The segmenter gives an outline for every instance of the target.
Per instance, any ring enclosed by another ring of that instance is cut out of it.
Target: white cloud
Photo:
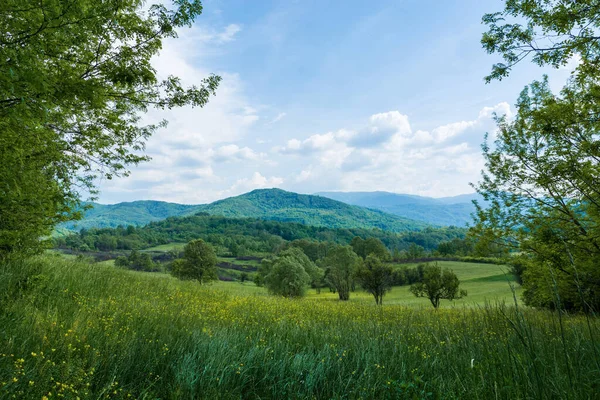
[[[213,159],[217,161],[227,162],[228,161],[238,161],[251,160],[256,161],[261,159],[265,157],[265,153],[257,153],[253,150],[248,147],[241,148],[234,144],[230,144],[219,147],[214,153]]]
[[[341,130],[337,132],[312,135],[305,139],[290,139],[285,146],[275,149],[281,154],[294,154],[305,161],[305,166],[300,168],[293,179],[300,188],[310,188],[314,190],[336,190],[359,191],[384,190],[396,192],[438,196],[459,194],[472,191],[467,183],[477,181],[484,164],[480,148],[485,132],[496,130],[492,118],[494,113],[512,115],[508,103],[500,103],[492,107],[484,107],[475,119],[444,124],[430,131],[413,130],[406,115],[393,111],[372,115],[364,128],[354,131]],[[335,186],[319,186],[319,182],[326,184]]]
[[[275,123],[283,119],[287,114],[288,113],[282,112],[281,112],[270,121],[271,124]]]
[[[221,197],[226,197],[243,193],[256,189],[269,188],[277,187],[284,183],[284,179],[276,176],[266,177],[259,172],[255,172],[250,178],[245,178],[239,179],[228,189],[219,193]]]
[[[219,30],[212,28],[196,28],[190,36],[198,43],[224,44],[230,42],[234,40],[236,35],[242,30],[241,26],[237,24],[230,24]]]

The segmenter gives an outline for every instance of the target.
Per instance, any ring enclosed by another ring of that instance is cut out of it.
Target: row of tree
[[[265,286],[271,294],[294,298],[303,297],[310,286],[319,290],[326,285],[338,294],[340,301],[347,301],[358,283],[367,292],[373,295],[377,305],[382,305],[385,294],[391,289],[395,282],[394,278],[395,272],[390,265],[383,263],[377,253],[370,253],[362,257],[355,252],[352,246],[337,245],[329,250],[328,254],[314,262],[308,257],[300,247],[291,247],[282,251],[277,255],[263,260],[255,278],[255,283],[260,286]],[[192,279],[204,283],[217,279],[217,257],[213,247],[199,238],[185,245],[181,258],[174,259],[171,266],[171,274],[181,279]],[[460,298],[467,293],[459,290],[459,280],[451,270],[442,270],[438,265],[419,265],[419,276],[410,289],[415,296],[429,298],[433,306],[437,309],[441,299],[451,300]],[[140,257],[137,252],[132,252],[129,259],[123,258],[118,262],[119,266],[129,267]],[[357,241],[353,244],[361,243],[361,250],[366,243]]]

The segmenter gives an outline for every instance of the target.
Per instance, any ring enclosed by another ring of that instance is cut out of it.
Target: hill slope
[[[232,197],[199,207],[198,210],[215,215],[221,215],[229,217],[250,217],[271,220],[302,223],[306,225],[323,226],[333,228],[375,228],[395,232],[417,230],[425,228],[428,224],[388,214],[384,212],[351,205],[321,196],[299,194],[278,189],[260,189],[236,197]]]
[[[359,206],[375,209],[402,217],[429,223],[448,226],[452,225],[461,227],[472,221],[471,215],[475,210],[472,200],[481,198],[476,194],[467,194],[458,196],[441,198],[434,198],[385,192],[321,192],[317,195]]]
[[[95,227],[100,228],[133,225],[144,225],[150,222],[161,220],[171,216],[180,216],[189,215],[195,213],[198,207],[197,205],[187,205],[150,200],[148,201],[142,201],[126,202],[110,205],[106,205],[95,203],[91,203],[94,207],[85,212],[85,217],[83,220],[61,224],[60,228],[72,230],[76,230]]]
[[[376,228],[393,232],[415,231],[429,226],[429,224],[400,217],[377,210],[370,210],[362,207],[350,205],[320,196],[304,195],[277,189],[262,189],[203,205],[186,205],[156,201],[139,201],[106,205],[94,203],[94,208],[87,211],[83,220],[60,225],[59,230],[79,230],[83,228],[124,226],[131,225],[142,225],[174,216],[188,216],[199,212],[230,217],[250,217],[262,219],[297,223],[332,228],[362,228],[369,229]]]

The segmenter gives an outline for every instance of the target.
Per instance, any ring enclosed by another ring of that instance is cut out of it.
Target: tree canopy
[[[410,291],[417,297],[425,297],[429,299],[434,308],[438,309],[441,299],[452,300],[461,298],[467,295],[467,292],[459,289],[460,282],[457,276],[450,270],[446,268],[444,270],[436,264],[427,264],[423,266],[423,274],[422,281],[415,283],[410,287]]]
[[[474,188],[488,201],[489,208],[478,208],[476,225],[472,231],[480,241],[520,252],[519,271],[524,287],[524,299],[528,305],[547,307],[563,307],[590,310],[600,307],[600,270],[597,266],[600,255],[600,190],[598,184],[600,173],[600,141],[597,134],[600,128],[600,63],[600,38],[598,34],[600,8],[595,1],[557,2],[523,1],[506,1],[504,12],[486,15],[483,20],[490,28],[481,41],[488,51],[501,53],[507,63],[495,65],[489,79],[505,77],[517,63],[530,55],[537,64],[559,67],[575,57],[579,60],[572,77],[558,94],[550,90],[547,78],[533,83],[523,90],[516,104],[517,112],[515,118],[497,117],[498,132],[494,141],[483,145],[486,167],[481,180]],[[516,18],[526,23],[507,23],[507,18]]]
[[[486,81],[507,77],[516,65],[529,57],[535,63],[541,66],[548,65],[557,68],[565,65],[574,57],[580,62],[574,74],[579,79],[596,78],[600,77],[600,37],[597,32],[600,27],[600,7],[596,0],[558,1],[535,0],[506,0],[504,10],[484,15],[482,22],[488,26],[488,30],[483,36],[481,42],[484,48],[490,53],[499,53],[505,62],[493,64],[492,72],[486,77]]]
[[[362,261],[358,255],[353,250],[351,246],[337,246],[329,251],[328,255],[320,262],[325,270],[325,279],[328,284],[337,291],[340,300],[349,300],[350,296],[350,291],[352,287],[356,272],[360,266]]]
[[[141,123],[141,114],[151,107],[162,109],[187,105],[204,106],[221,81],[218,76],[210,75],[198,86],[184,87],[179,78],[172,75],[160,80],[151,60],[160,50],[164,39],[177,37],[177,28],[190,26],[203,9],[199,0],[176,0],[170,5],[158,4],[147,6],[143,0],[115,0],[98,2],[93,0],[45,0],[4,0],[0,4],[0,177],[0,255],[36,250],[39,244],[39,238],[48,234],[56,223],[78,217],[80,197],[95,194],[94,179],[128,175],[127,166],[147,160],[143,153],[145,140],[167,122],[145,125]]]
[[[308,285],[319,280],[323,277],[323,271],[319,268],[298,248],[291,248],[281,252],[278,256],[273,259],[267,259],[263,260],[259,272],[259,281],[264,283],[267,289],[273,294],[289,297],[302,297],[306,292]]]
[[[206,283],[218,279],[216,267],[217,261],[217,256],[212,246],[200,239],[189,242],[183,249],[183,258],[174,260],[172,267],[172,274],[181,279],[190,279],[199,281],[201,283]]]
[[[356,277],[365,291],[373,295],[377,305],[382,305],[384,295],[391,289],[393,282],[393,269],[388,265],[383,264],[379,258],[373,254],[369,254],[366,258],[363,264],[359,268],[356,273]]]

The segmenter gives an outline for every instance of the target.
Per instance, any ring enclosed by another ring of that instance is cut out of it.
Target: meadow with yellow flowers
[[[375,305],[373,301],[338,302],[329,297],[310,296],[304,299],[287,299],[268,296],[257,290],[228,289],[221,284],[209,286],[179,281],[166,275],[137,273],[55,256],[47,256],[0,266],[0,399],[88,399],[293,398],[470,399],[493,398],[594,398],[600,391],[599,323],[596,318],[529,309],[501,303],[438,309],[398,304]]]

